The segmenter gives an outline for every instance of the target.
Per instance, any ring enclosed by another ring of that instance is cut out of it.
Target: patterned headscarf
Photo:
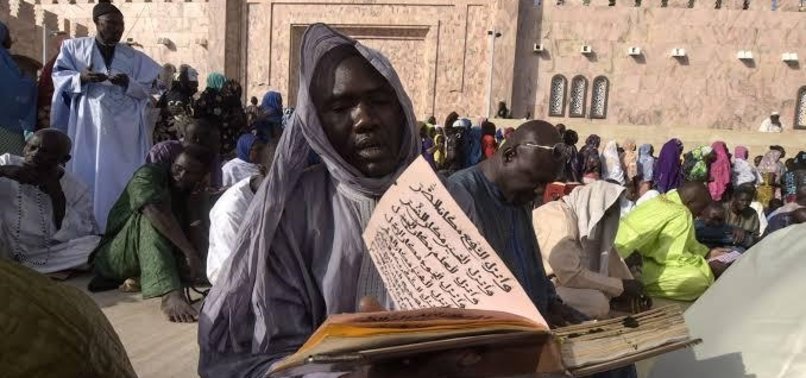
[[[713,150],[708,146],[699,146],[687,154],[686,170],[685,174],[688,181],[706,182],[708,178],[709,167],[709,163],[708,159]]]
[[[622,145],[624,152],[621,158],[622,164],[625,170],[626,178],[628,182],[632,182],[633,178],[639,175],[638,168],[638,157],[636,153],[636,142],[632,139],[626,139]]]
[[[775,150],[769,150],[764,156],[761,162],[758,167],[758,171],[762,174],[768,173],[772,173],[776,175],[781,175],[780,159],[782,155],[781,151]]]

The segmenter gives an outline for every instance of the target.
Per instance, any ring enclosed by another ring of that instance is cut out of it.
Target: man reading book
[[[530,121],[520,126],[509,137],[506,144],[489,159],[452,175],[449,180],[467,190],[474,201],[475,213],[478,217],[476,224],[482,234],[516,277],[535,305],[551,326],[560,326],[580,322],[585,319],[580,313],[563,304],[544,270],[535,233],[532,225],[531,208],[537,188],[553,182],[564,157],[564,146],[555,127],[546,121]]]
[[[274,362],[295,352],[331,314],[356,312],[361,297],[377,297],[385,308],[392,308],[386,289],[365,247],[362,234],[378,201],[399,175],[419,156],[420,148],[412,105],[394,69],[385,57],[322,24],[314,24],[304,34],[301,47],[300,85],[294,117],[285,130],[268,177],[257,193],[241,227],[240,237],[206,301],[200,318],[199,336],[200,352],[199,374],[204,377],[262,377]],[[321,157],[323,164],[307,166],[311,150]],[[467,206],[472,199],[456,195],[456,201]]]

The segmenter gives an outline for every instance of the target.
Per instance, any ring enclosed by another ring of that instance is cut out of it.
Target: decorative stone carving
[[[794,124],[795,128],[806,128],[806,86],[804,86],[799,89],[797,98],[796,102],[795,115],[795,120]]]
[[[590,117],[594,119],[605,119],[607,115],[607,111],[609,91],[609,80],[603,76],[598,76],[593,81],[591,108]]]
[[[569,102],[569,117],[577,118],[581,118],[585,117],[588,82],[584,76],[578,75],[573,78],[571,82],[571,88]]]
[[[565,117],[565,100],[567,89],[567,79],[562,75],[557,74],[551,80],[551,92],[549,102],[549,115],[553,117]]]

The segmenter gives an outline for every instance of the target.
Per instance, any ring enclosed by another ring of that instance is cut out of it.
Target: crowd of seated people
[[[272,91],[244,110],[239,83],[213,72],[202,94],[195,93],[193,70],[183,65],[177,81],[163,94],[166,113],[160,116],[159,139],[125,183],[100,226],[95,220],[91,190],[65,168],[74,149],[69,134],[47,127],[29,137],[22,156],[0,155],[0,257],[44,273],[68,269],[91,269],[90,291],[114,290],[137,291],[145,298],[159,297],[164,316],[172,322],[199,322],[200,375],[213,377],[263,373],[275,362],[297,350],[329,314],[359,311],[366,299],[392,310],[394,306],[368,255],[361,235],[379,200],[405,169],[421,155],[442,178],[449,192],[505,264],[552,328],[649,308],[653,298],[690,302],[701,296],[739,257],[772,232],[806,221],[806,151],[786,162],[783,148],[773,145],[757,163],[750,163],[747,149],[738,145],[732,155],[723,141],[687,150],[682,141],[673,138],[658,149],[629,139],[621,143],[590,134],[578,150],[579,135],[564,125],[535,120],[502,130],[485,118],[473,122],[452,112],[441,127],[433,117],[422,124],[415,119],[413,106],[390,62],[380,53],[364,46],[321,23],[308,28],[301,44],[300,87],[295,110],[284,111],[280,94]],[[200,312],[183,290],[193,286],[212,286]],[[555,201],[544,201],[540,194],[553,185],[565,185],[570,189]],[[631,366],[614,376],[634,376]]]

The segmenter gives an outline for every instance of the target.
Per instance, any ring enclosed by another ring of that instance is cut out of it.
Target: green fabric
[[[707,182],[709,173],[709,163],[707,159],[712,152],[712,148],[707,146],[700,146],[690,152],[692,161],[692,165],[690,171],[686,173],[688,181]]]
[[[9,130],[0,126],[0,155],[7,153],[18,156],[23,155],[23,149],[25,145],[25,141],[23,133]]]
[[[207,80],[207,88],[210,88],[218,90],[222,89],[226,81],[226,77],[220,73],[214,72],[208,75]]]
[[[0,344],[0,377],[83,377],[94,378],[111,377],[132,378],[136,377],[125,350],[112,326],[92,299],[78,289],[52,281],[43,275],[13,262],[0,260],[0,334],[3,338]]]
[[[621,221],[615,242],[615,247],[621,256],[625,258],[634,252],[640,253],[644,261],[642,280],[648,293],[652,296],[684,301],[694,301],[714,282],[714,277],[705,258],[709,251],[707,247],[697,242],[695,236],[694,221],[690,212],[683,204],[678,193],[673,191],[650,200],[639,206]]]
[[[180,254],[169,240],[158,232],[147,217],[140,213],[143,207],[150,204],[171,204],[179,202],[171,199],[179,194],[171,192],[169,171],[167,167],[156,165],[146,165],[137,170],[109,214],[107,231],[94,254],[94,269],[96,274],[106,278],[121,281],[131,277],[140,277],[143,297],[148,298],[162,295],[182,287],[180,277]],[[182,209],[178,206],[171,206],[176,217],[180,222],[184,219]]]

